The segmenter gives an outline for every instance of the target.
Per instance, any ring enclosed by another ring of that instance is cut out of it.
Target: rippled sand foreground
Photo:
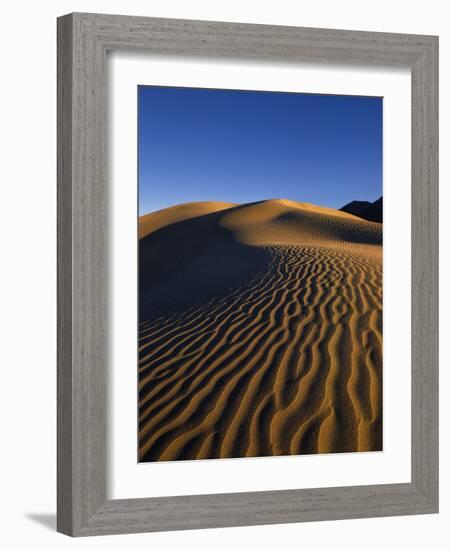
[[[382,224],[368,222],[342,212],[285,200],[275,200],[245,205],[218,203],[193,203],[150,214],[140,219],[139,427],[139,461],[176,460],[382,450]]]

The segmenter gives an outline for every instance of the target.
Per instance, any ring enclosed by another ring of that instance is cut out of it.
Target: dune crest
[[[229,208],[236,205],[235,203],[215,202],[193,202],[174,206],[144,215],[139,217],[139,239],[143,238],[151,233],[168,225],[192,218],[222,210]]]
[[[285,199],[274,199],[245,205],[222,203],[193,203],[150,214],[146,219],[140,244],[139,402],[139,460],[144,461],[265,456],[382,450],[382,225],[363,220],[347,213]]]
[[[320,244],[325,245],[331,242],[338,242],[342,245],[380,245],[382,238],[382,228],[380,224],[366,221],[341,211],[309,204],[283,199],[279,200],[271,200],[248,205],[238,209],[231,209],[224,212],[219,224],[233,232],[241,242],[253,245],[287,244],[302,245]]]

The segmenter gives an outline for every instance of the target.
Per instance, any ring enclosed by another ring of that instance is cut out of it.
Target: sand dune
[[[196,202],[192,203],[186,203],[141,216],[139,219],[139,239],[140,239],[157,230],[171,224],[229,208],[236,205],[234,203],[214,202]]]
[[[141,461],[277,455],[380,450],[382,446],[382,226],[342,212],[286,200],[272,200],[245,205],[201,203],[200,209],[176,207],[145,216],[146,228],[140,241],[139,456]]]

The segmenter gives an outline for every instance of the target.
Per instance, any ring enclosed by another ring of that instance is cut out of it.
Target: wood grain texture
[[[430,498],[437,510],[438,504],[438,307],[438,145],[438,43],[436,38],[422,53],[412,67],[412,209],[412,324],[411,328],[412,354],[412,481],[416,488]]]
[[[72,268],[71,254],[72,250],[72,233],[71,229],[72,211],[71,175],[72,159],[72,65],[71,57],[72,47],[72,21],[71,16],[58,20],[58,53],[57,66],[58,104],[57,175],[58,179],[57,192],[58,213],[57,228],[57,250],[58,260],[57,264],[58,290],[57,360],[58,364],[57,379],[58,402],[57,413],[58,442],[57,449],[57,529],[63,532],[71,532],[73,492],[72,475],[72,386],[71,382],[72,370],[72,294],[71,290]]]
[[[323,520],[436,512],[438,507],[438,362],[437,355],[438,301],[438,191],[438,37],[364,32],[87,14],[71,14],[58,19],[58,476],[58,531],[74,536]],[[343,64],[354,63],[411,67],[412,77],[412,483],[401,484],[123,500],[107,500],[106,407],[108,320],[108,186],[106,170],[106,51],[132,49],[140,52],[280,60],[292,62],[305,61]]]

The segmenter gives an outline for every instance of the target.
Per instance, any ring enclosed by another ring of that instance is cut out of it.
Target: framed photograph
[[[438,512],[438,37],[75,13],[58,20],[58,531],[76,536],[434,513]]]

